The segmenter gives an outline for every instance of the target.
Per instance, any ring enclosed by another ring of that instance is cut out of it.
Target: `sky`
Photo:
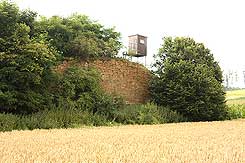
[[[245,70],[245,40],[245,23],[244,19],[245,13],[245,1],[241,0],[68,0],[11,0],[16,2],[21,9],[31,8],[29,9],[36,11],[41,15],[49,17],[55,15],[68,16],[75,12],[89,16],[91,20],[95,20],[107,27],[111,27],[115,26],[117,31],[121,33],[123,43],[127,47],[128,35],[139,34],[144,35],[148,37],[148,52],[146,60],[149,66],[153,61],[153,53],[155,55],[163,42],[161,38],[169,36],[175,37],[178,36],[191,37],[197,42],[202,42],[206,47],[210,49],[214,56],[216,61],[220,63],[222,70],[227,71],[232,70],[236,70],[240,71]]]

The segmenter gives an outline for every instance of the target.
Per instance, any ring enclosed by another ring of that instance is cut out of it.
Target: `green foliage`
[[[99,46],[99,40],[97,40],[93,38],[87,38],[83,36],[82,37],[78,37],[71,41],[71,43],[69,47],[69,56],[80,57],[81,59],[98,58],[103,52],[103,51]]]
[[[19,117],[12,114],[1,114],[0,112],[0,131],[10,131],[17,128],[17,123],[19,119]]]
[[[58,63],[57,61],[60,56],[56,50],[65,56],[79,57],[84,59],[102,57],[114,57],[117,53],[121,45],[119,40],[120,34],[115,32],[113,28],[105,28],[100,24],[91,20],[85,16],[75,14],[67,18],[63,18],[55,16],[48,19],[43,16],[38,22],[36,19],[37,13],[29,10],[22,11],[13,3],[6,1],[0,2],[0,29],[0,102],[0,112],[14,113],[19,114],[28,114],[51,108],[52,105],[64,108],[74,108],[104,115],[110,116],[110,108],[114,109],[118,107],[113,98],[104,94],[101,90],[98,84],[99,80],[99,76],[92,70],[87,70],[76,67],[72,67],[66,70],[63,75],[56,74],[51,68]]]
[[[50,74],[52,66],[56,60],[57,52],[43,41],[39,42],[31,39],[29,35],[31,27],[27,25],[33,24],[35,14],[28,14],[31,12],[20,12],[17,6],[14,4],[3,1],[0,5],[0,15],[1,25],[0,40],[0,112],[24,113],[28,113],[45,108],[47,101],[45,94],[48,92],[43,89],[47,81],[44,80],[46,75]]]
[[[98,84],[100,78],[99,77],[98,73],[93,69],[89,69],[80,67],[72,66],[65,70],[65,71],[60,77],[57,90],[58,95],[70,100],[78,102],[80,106],[89,109],[90,111],[93,106],[94,100],[93,102],[93,97],[97,95],[101,90],[100,91],[100,87]]]
[[[225,118],[227,113],[225,102],[225,93],[222,86],[222,73],[218,63],[214,59],[209,49],[206,49],[203,44],[197,43],[192,39],[188,38],[165,38],[164,43],[155,57],[156,61],[155,65],[156,71],[154,72],[155,76],[150,85],[153,101],[158,104],[169,108],[172,110],[176,111],[186,117],[191,121],[202,121],[221,120]]]
[[[160,123],[171,123],[186,122],[188,121],[188,118],[185,117],[176,111],[174,111],[166,107],[160,106],[158,106],[159,115],[159,119]]]
[[[228,110],[228,118],[231,119],[245,118],[245,105],[243,104],[232,104],[234,105],[229,105]]]
[[[34,36],[34,30],[36,22],[37,13],[33,11],[29,10],[23,10],[25,11],[21,11],[20,14],[19,21],[24,24],[30,28],[30,30],[29,34],[31,38]]]
[[[155,91],[161,90],[171,90],[165,96],[173,99],[174,103],[170,100],[164,99],[167,107],[159,107],[154,104],[125,106],[122,98],[105,94],[98,83],[100,82],[100,76],[94,69],[71,66],[61,73],[56,72],[53,67],[60,62],[61,57],[73,57],[81,59],[86,59],[104,57],[115,57],[121,47],[120,34],[113,28],[106,28],[100,24],[91,20],[86,16],[75,14],[66,18],[55,16],[48,18],[42,17],[37,21],[37,13],[29,10],[22,11],[13,3],[4,0],[0,4],[0,96],[0,131],[20,130],[42,128],[46,129],[55,128],[63,128],[78,127],[82,125],[91,125],[95,126],[108,125],[112,123],[137,124],[153,124],[186,121],[186,119],[181,115],[190,116],[197,106],[203,111],[206,111],[202,101],[207,102],[206,97],[212,96],[208,101],[219,101],[221,105],[214,105],[208,104],[208,106],[221,109],[222,99],[219,83],[222,77],[217,63],[210,59],[208,55],[204,57],[197,55],[193,57],[192,55],[184,55],[187,59],[179,59],[173,51],[174,57],[165,55],[164,66],[164,71],[158,71],[157,78],[151,85],[156,87]],[[188,95],[189,98],[193,92],[198,92],[199,98],[191,98],[185,102],[185,106],[196,100],[195,105],[190,105],[188,114],[171,108],[171,106],[180,106],[175,103],[183,100],[182,95]],[[194,51],[190,48],[190,54],[210,52],[200,45],[201,51],[198,47]],[[161,104],[161,100],[163,94],[160,95],[155,92],[155,102]],[[168,78],[172,78],[167,82],[168,89],[158,81],[163,81]],[[182,81],[178,84],[170,82],[175,82],[172,74]],[[188,84],[189,78],[194,84],[198,81],[205,81],[196,85]],[[192,78],[187,73],[194,69]],[[165,47],[170,46],[171,40],[169,40]],[[184,70],[185,74],[180,73],[179,69]],[[189,61],[198,63],[193,66]],[[184,92],[176,94],[177,90],[180,90]],[[162,65],[157,62],[157,66]],[[206,92],[210,93],[206,96]],[[196,118],[200,118],[195,114]],[[174,65],[173,69],[170,68]]]
[[[107,114],[101,114],[101,112],[92,113],[87,111],[84,111],[80,109],[59,107],[54,107],[35,113],[27,115],[22,115],[4,114],[0,114],[0,131],[23,130],[43,129],[62,128],[67,128],[80,127],[85,125],[88,126],[105,126],[115,124],[158,124],[162,123],[183,122],[187,119],[178,113],[167,108],[159,107],[153,104],[147,104],[145,105],[130,105],[122,107],[116,110],[109,110],[110,116]]]
[[[27,44],[31,41],[29,38],[29,34],[31,34],[31,31],[34,27],[34,21],[36,17],[37,13],[28,10],[20,11],[18,7],[13,3],[5,1],[4,1],[0,3],[0,23],[1,21],[0,27],[1,31],[0,32],[0,52],[6,52],[10,53],[15,54],[19,53],[19,50],[21,50],[23,45]]]
[[[17,25],[19,15],[19,11],[18,7],[15,4],[11,3],[6,2],[8,1],[4,1],[0,3],[0,23],[1,21],[0,28],[1,29],[0,31],[1,45],[0,43],[1,52],[3,47],[2,46],[4,42],[4,38],[5,39],[9,37],[13,36],[13,35],[15,32],[14,28],[15,29]]]
[[[68,108],[74,108],[90,112],[95,114],[95,113],[109,117],[111,116],[111,112],[116,109],[123,105],[123,101],[119,101],[122,99],[116,97],[114,98],[104,93],[99,85],[100,77],[95,69],[84,68],[80,67],[72,66],[66,69],[64,73],[60,75],[60,79],[58,79],[57,87],[53,90],[56,97],[55,99],[59,100],[55,102],[59,107]]]
[[[119,123],[128,124],[153,124],[179,122],[183,122],[188,120],[175,111],[173,111],[167,108],[161,107],[156,106],[158,105],[150,104],[149,103],[145,105],[128,105],[116,111],[114,115],[115,119],[115,122]]]
[[[115,119],[115,114],[116,112],[126,106],[123,99],[119,96],[115,95],[113,96],[105,94],[101,94],[97,101],[94,112],[99,115],[103,116],[104,117],[108,120],[110,121],[114,121]]]
[[[114,117],[115,115],[115,121],[119,123],[128,124],[142,124],[146,123],[150,121],[154,121],[155,123],[159,123],[156,118],[152,114],[148,113],[151,111],[153,112],[155,111],[148,109],[151,107],[146,107],[142,105],[128,105],[123,108],[120,108],[122,109],[116,111]],[[147,115],[149,116],[146,116]]]
[[[45,110],[45,111],[38,115],[38,113],[36,116],[38,120],[39,118],[39,124],[38,122],[39,128],[49,129],[52,128],[68,128],[75,127],[81,125],[88,125],[92,123],[88,121],[90,120],[87,118],[91,116],[91,115],[86,112],[82,112],[81,110],[74,110],[70,109],[68,110],[61,108],[56,108],[49,110]],[[88,117],[86,117],[87,115]]]
[[[113,97],[106,94],[104,92],[99,85],[100,77],[96,70],[94,69],[78,67],[79,66],[72,66],[68,68],[62,73],[58,74],[49,80],[53,82],[51,82],[48,88],[49,91],[52,95],[52,100],[49,106],[56,108],[61,108],[65,110],[78,110],[90,113],[94,116],[92,116],[94,124],[92,125],[97,125],[104,124],[106,120],[113,121],[113,115],[114,111],[122,107],[124,103],[120,97],[115,96]]]
[[[0,131],[22,130],[44,129],[61,128],[71,128],[85,126],[96,126],[109,125],[109,123],[103,116],[99,115],[94,115],[88,112],[79,110],[75,110],[69,109],[70,110],[65,110],[62,108],[54,108],[50,110],[38,111],[40,112],[36,113],[22,116],[10,114],[0,114]]]
[[[44,17],[36,23],[35,31],[36,35],[47,34],[47,38],[51,44],[60,52],[65,56],[72,57],[78,57],[83,59],[105,57],[115,57],[118,53],[119,50],[122,46],[120,39],[120,33],[114,31],[114,28],[105,28],[100,24],[96,22],[90,20],[87,16],[76,14],[69,17],[63,18],[58,16],[54,16],[48,19]]]

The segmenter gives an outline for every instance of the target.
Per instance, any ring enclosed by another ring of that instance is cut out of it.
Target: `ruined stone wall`
[[[100,83],[103,89],[108,93],[112,95],[118,95],[122,96],[125,101],[130,104],[134,104],[145,103],[150,100],[149,99],[149,81],[151,77],[150,71],[140,64],[121,59],[110,59],[106,60],[99,60],[83,63],[85,62],[82,62],[78,65],[89,67],[93,67],[95,68],[100,72],[101,76],[101,83]],[[66,67],[63,63],[63,68]],[[68,65],[67,62],[64,64]]]
[[[128,60],[118,60],[113,59],[109,60],[98,60],[88,64],[90,65],[88,66],[92,66],[96,68],[101,74],[102,82],[101,80],[101,85],[104,90],[112,95],[115,94],[122,96],[127,103],[146,103],[149,99],[149,93],[148,86],[150,78],[150,74],[149,70],[144,67],[143,65],[127,61]]]

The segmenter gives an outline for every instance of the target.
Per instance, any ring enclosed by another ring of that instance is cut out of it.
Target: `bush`
[[[19,121],[19,117],[15,115],[11,114],[0,113],[0,131],[10,131],[16,129],[17,129],[17,122]]]
[[[186,121],[188,120],[175,111],[173,111],[167,108],[161,107],[156,106],[158,105],[150,104],[149,103],[145,105],[129,105],[123,108],[122,108],[116,112],[115,113],[115,122],[119,123],[128,124],[157,124],[162,123],[181,122]]]
[[[40,120],[40,128],[48,129],[53,128],[70,128],[83,123],[83,113],[82,111],[74,110],[69,109],[69,110],[62,109],[58,108],[57,108],[50,110],[46,110],[40,114],[38,115],[36,115]],[[34,116],[35,118],[35,114]],[[85,123],[86,125],[86,122]]]
[[[155,112],[154,111],[149,109],[150,108],[150,104],[149,106],[139,105],[128,105],[123,108],[120,108],[122,109],[116,111],[114,115],[115,119],[115,122],[119,123],[128,124],[144,124],[149,123],[155,120],[156,120],[155,123],[159,123],[156,119],[151,113]]]
[[[55,84],[59,87],[54,87],[53,92],[55,96],[56,101],[54,103],[57,107],[67,109],[76,109],[93,113],[99,114],[104,116],[108,119],[112,119],[112,115],[114,110],[116,110],[123,105],[123,101],[120,97],[116,96],[113,97],[108,95],[103,91],[98,83],[100,82],[100,76],[96,70],[94,69],[71,66],[62,74],[57,78],[59,78],[57,84]]]
[[[228,108],[228,119],[232,119],[245,118],[245,105],[243,104],[232,104],[234,105],[230,105]]]
[[[64,128],[71,128],[85,126],[106,126],[119,123],[120,124],[155,124],[177,122],[182,122],[187,120],[184,117],[176,112],[164,107],[159,107],[153,104],[147,104],[145,105],[128,105],[124,107],[120,107],[120,109],[110,110],[110,114],[104,114],[108,112],[98,112],[94,113],[86,111],[79,109],[68,109],[53,107],[52,109],[40,111],[36,113],[25,115],[19,116],[21,115],[5,114],[0,114],[0,131],[23,130],[43,129]]]
[[[168,108],[181,114],[186,117],[191,121],[203,121],[222,120],[226,118],[227,114],[227,110],[225,102],[225,93],[222,84],[222,73],[218,63],[214,59],[209,49],[205,48],[203,44],[197,43],[192,39],[188,38],[165,38],[164,43],[155,57],[156,60],[155,65],[154,77],[151,82],[150,87],[153,102],[157,104]]]
[[[125,103],[122,97],[115,95],[113,96],[105,94],[101,94],[99,98],[98,98],[96,103],[94,104],[96,105],[95,108],[94,113],[95,113],[104,117],[108,120],[110,121],[114,121],[115,117],[115,113],[119,110],[121,110],[124,106],[125,108]]]
[[[93,114],[85,111],[77,110],[65,110],[58,108],[54,108],[56,109],[48,110],[40,111],[40,112],[33,114],[20,116],[11,114],[0,114],[0,131],[22,130],[44,129],[63,128],[71,128],[85,126],[99,126],[108,125],[110,124],[108,120],[104,117],[98,114]]]
[[[166,107],[159,106],[158,109],[159,110],[160,120],[158,120],[162,123],[171,123],[186,122],[188,121],[188,118],[185,117],[176,111],[174,111]]]
[[[59,101],[56,102],[57,105],[61,107],[65,106],[68,107],[79,109],[86,111],[92,112],[94,111],[97,100],[102,92],[102,91],[98,83],[99,83],[100,77],[99,79],[99,74],[94,69],[90,69],[74,66],[70,66],[72,67],[67,68],[64,73],[60,75],[59,79],[57,84],[58,86],[55,90],[54,94]]]

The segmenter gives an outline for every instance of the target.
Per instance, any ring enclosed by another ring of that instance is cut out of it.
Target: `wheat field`
[[[245,120],[234,120],[236,121],[212,122],[186,123],[157,125],[148,125],[144,126],[140,125],[108,127],[99,127],[75,129],[33,130],[35,131],[16,131],[0,133],[0,162],[73,162],[79,162],[90,163],[94,162],[105,163],[125,163],[129,162],[144,163],[152,163],[156,162],[171,163],[237,163],[245,162]]]

